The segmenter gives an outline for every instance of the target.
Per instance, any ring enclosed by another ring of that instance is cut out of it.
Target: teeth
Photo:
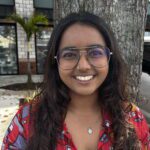
[[[83,81],[87,81],[92,79],[93,78],[92,74],[91,76],[76,76],[76,79]]]

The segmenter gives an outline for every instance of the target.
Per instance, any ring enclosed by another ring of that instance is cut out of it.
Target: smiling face
[[[67,70],[64,69],[60,67],[61,63],[61,61],[58,67],[59,73],[61,79],[70,90],[70,92],[75,94],[82,95],[87,95],[96,94],[98,89],[104,81],[108,73],[108,65],[107,61],[105,66],[101,68],[97,68],[91,65],[87,59],[87,55],[85,54],[81,54],[78,63],[73,69]],[[65,49],[68,47],[78,48],[82,47],[82,50],[86,51],[85,47],[89,46],[96,45],[106,46],[105,42],[102,36],[99,31],[95,28],[89,25],[77,24],[77,23],[72,25],[68,28],[66,30],[63,34],[60,43],[59,49],[60,51]]]

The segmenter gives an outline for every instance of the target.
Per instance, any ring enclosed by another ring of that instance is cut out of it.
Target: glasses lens
[[[96,67],[103,67],[107,65],[109,60],[110,55],[109,50],[108,48],[100,47],[93,47],[92,49],[91,47],[88,51],[88,59],[90,63],[91,64]]]
[[[79,57],[79,52],[76,50],[72,50],[68,49],[70,50],[65,49],[65,50],[60,51],[58,58],[59,58],[59,66],[60,64],[61,68],[66,69],[72,69],[77,64]]]
[[[101,68],[102,67],[106,66],[108,64],[110,57],[110,53],[109,49],[101,46],[93,46],[91,47],[86,47],[84,52],[86,52],[86,55],[87,59],[92,66]],[[81,51],[78,49],[63,49],[65,50],[61,50],[58,52],[57,59],[59,66],[63,69],[73,69],[77,64],[80,58],[80,53],[83,53],[81,49]]]

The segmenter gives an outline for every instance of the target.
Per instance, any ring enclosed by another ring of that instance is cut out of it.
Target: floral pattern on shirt
[[[24,150],[27,144],[29,136],[29,127],[30,109],[30,105],[24,105],[26,106],[20,108],[13,119],[6,132],[3,142],[2,146],[2,150]],[[144,117],[139,108],[133,104],[132,105],[132,110],[127,113],[127,117],[129,122],[133,125],[135,129],[142,146],[142,150],[150,150],[150,135],[148,126]],[[113,142],[113,133],[111,129],[111,120],[108,114],[106,112],[104,115],[103,113],[104,122],[103,120],[104,129],[100,131],[99,136],[99,140],[97,149],[100,150],[113,150],[112,144]],[[56,150],[77,150],[76,146],[75,146],[71,137],[71,135],[68,131],[65,122],[64,124],[63,130],[61,133],[58,138],[58,142],[56,148]]]

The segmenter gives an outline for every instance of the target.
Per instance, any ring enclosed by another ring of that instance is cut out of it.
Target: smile
[[[77,76],[75,77],[77,80],[84,81],[89,81],[90,80],[95,76],[91,75],[89,76]]]

